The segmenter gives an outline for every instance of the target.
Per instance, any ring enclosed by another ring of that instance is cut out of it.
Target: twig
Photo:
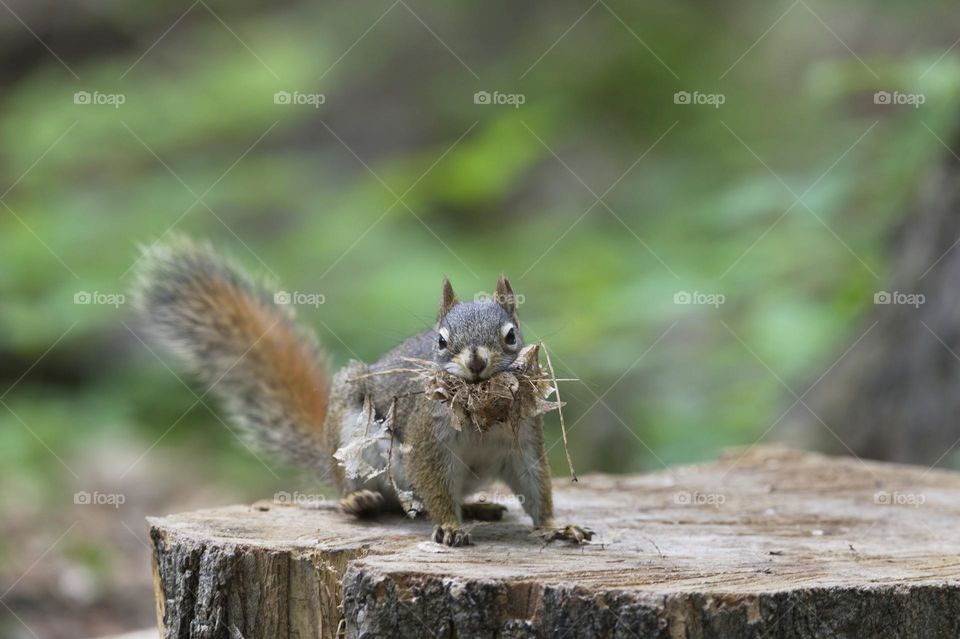
[[[430,368],[436,366],[436,362],[432,360],[427,360],[425,359],[408,357],[404,356],[404,357],[399,358],[405,361],[418,364],[425,368]]]
[[[656,550],[661,558],[664,558],[664,555],[660,548],[653,539],[648,537],[642,534],[641,537],[650,543]]]
[[[560,396],[559,385],[555,383],[554,387],[557,397],[557,408],[560,420],[562,436],[566,458],[572,481],[578,483],[578,479],[574,470],[568,447],[568,443],[565,425],[562,410],[562,402]],[[555,371],[552,365],[548,350],[541,340],[540,345],[543,349],[548,367],[552,378],[556,381]]]
[[[369,395],[364,395],[364,402],[362,410],[364,415],[365,422],[363,437],[367,437],[369,433],[369,429],[372,422],[375,421],[375,408],[372,400]]]
[[[418,391],[413,391],[395,396],[394,399],[401,399],[423,394],[427,391],[423,390]]]
[[[388,412],[389,419],[387,424],[387,428],[390,434],[390,442],[388,450],[387,470],[388,478],[392,489],[398,500],[400,500],[400,491],[395,479],[393,472],[392,461],[392,453],[396,436],[394,425],[395,410],[398,397],[394,397],[392,401],[391,406]]]
[[[402,368],[394,368],[392,369],[388,369],[366,373],[346,380],[351,383],[370,377],[392,374],[405,373],[419,373],[424,369]]]

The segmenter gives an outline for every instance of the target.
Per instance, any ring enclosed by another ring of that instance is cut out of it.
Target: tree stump
[[[236,639],[330,637],[606,637],[674,639],[688,637],[956,637],[960,626],[960,475],[944,471],[797,452],[782,448],[760,447],[726,453],[718,462],[634,476],[590,475],[573,484],[558,478],[555,499],[559,520],[591,526],[600,540],[582,548],[554,543],[546,547],[530,535],[530,523],[515,503],[501,522],[477,524],[470,548],[449,548],[427,541],[430,523],[393,518],[359,523],[339,514],[332,503],[318,507],[270,503],[222,508],[150,519],[158,618],[163,638],[203,637]]]

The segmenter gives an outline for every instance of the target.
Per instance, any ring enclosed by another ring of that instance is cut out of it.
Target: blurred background
[[[140,248],[178,233],[205,239],[295,295],[301,320],[315,328],[338,366],[353,357],[369,361],[434,320],[442,275],[449,276],[462,298],[489,291],[502,271],[523,297],[520,314],[528,341],[544,339],[561,376],[580,379],[561,385],[577,471],[635,472],[712,459],[722,447],[780,440],[832,452],[956,468],[960,372],[960,249],[960,142],[956,134],[960,96],[960,31],[955,4],[848,1],[590,3],[299,2],[0,0],[0,637],[85,637],[150,626],[154,621],[145,515],[269,498],[277,491],[320,493],[329,489],[250,451],[216,417],[218,406],[163,353],[143,343],[127,299]],[[552,447],[555,472],[563,477],[562,446]],[[546,424],[551,445],[560,438],[554,415]]]

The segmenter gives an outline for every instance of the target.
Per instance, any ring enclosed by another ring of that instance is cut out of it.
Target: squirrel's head
[[[493,297],[472,302],[460,302],[447,278],[443,280],[435,346],[435,361],[448,372],[472,382],[484,380],[510,367],[523,346],[516,309],[516,298],[508,280],[502,275],[497,283]]]

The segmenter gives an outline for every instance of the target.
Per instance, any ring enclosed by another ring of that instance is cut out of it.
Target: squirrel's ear
[[[513,289],[506,276],[501,275],[497,282],[495,290],[495,301],[516,321],[517,316],[516,309],[516,298]]]
[[[444,278],[442,285],[440,306],[438,319],[442,320],[449,310],[454,306],[460,302],[454,291],[448,279]]]

